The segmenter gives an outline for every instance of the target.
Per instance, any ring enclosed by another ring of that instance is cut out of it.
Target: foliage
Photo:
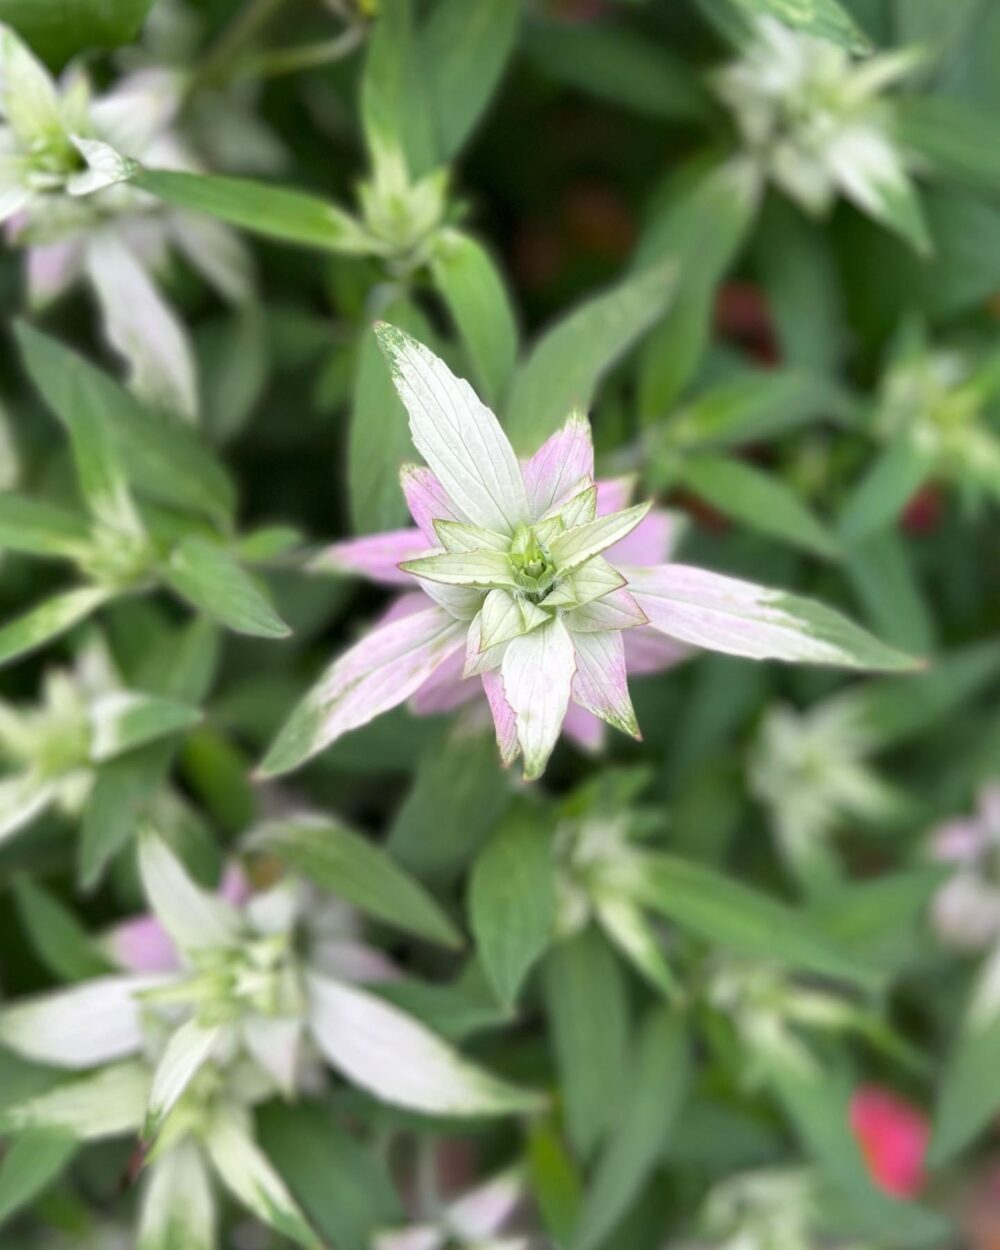
[[[968,0],[0,0],[0,275],[11,311],[0,429],[0,1248],[184,1250],[298,1246],[359,1250],[888,1250],[996,1245],[995,1127],[1000,1109],[1000,585],[996,558],[1000,471],[998,14]]]

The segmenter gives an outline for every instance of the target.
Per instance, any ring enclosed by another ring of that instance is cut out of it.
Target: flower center
[[[513,536],[509,556],[511,565],[518,588],[535,603],[539,603],[552,588],[557,575],[556,565],[547,546],[532,526],[519,525]]]

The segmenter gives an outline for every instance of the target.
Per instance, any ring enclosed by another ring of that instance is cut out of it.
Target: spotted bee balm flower
[[[530,459],[520,463],[496,416],[428,349],[392,325],[379,324],[376,332],[409,418],[413,443],[428,463],[402,469],[402,486],[417,528],[367,537],[331,548],[318,563],[363,572],[378,580],[409,583],[421,596],[397,610],[332,665],[293,713],[260,768],[263,776],[277,775],[297,767],[343,735],[419,692],[443,667],[462,657],[462,676],[480,682],[492,712],[504,764],[522,755],[526,780],[541,776],[572,704],[625,732],[640,736],[626,680],[628,652],[682,643],[745,657],[891,670],[912,667],[914,663],[822,604],[680,564],[634,565],[634,537],[651,514],[647,503],[601,515],[589,423],[575,413]]]

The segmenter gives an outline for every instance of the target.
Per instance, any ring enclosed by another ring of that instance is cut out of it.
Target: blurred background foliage
[[[197,452],[222,464],[237,505],[220,502],[229,551],[261,579],[291,638],[252,637],[196,597],[204,637],[175,597],[127,597],[0,675],[5,707],[37,705],[45,673],[72,662],[96,621],[124,685],[200,708],[201,720],[94,765],[92,780],[0,846],[0,955],[4,1001],[92,972],[84,936],[137,909],[134,828],[170,792],[172,836],[193,872],[210,884],[256,823],[298,805],[331,814],[382,847],[433,894],[467,938],[463,951],[440,951],[371,920],[365,931],[403,971],[383,992],[497,1070],[553,1093],[550,1114],[474,1128],[399,1113],[340,1085],[258,1113],[258,1136],[327,1245],[364,1250],[380,1228],[432,1215],[458,1192],[511,1162],[526,1176],[526,1224],[542,1245],[605,1250],[675,1247],[993,1247],[1000,1243],[994,1122],[1000,1111],[1000,1003],[966,1014],[997,933],[969,949],[933,902],[957,872],[998,886],[996,827],[973,865],[935,852],[932,830],[974,814],[979,793],[1000,780],[1000,338],[1000,7],[986,0],[843,0],[843,6],[711,0],[198,1],[0,0],[0,12],[55,69],[80,55],[102,86],[136,66],[171,65],[186,76],[180,126],[206,170],[300,189],[360,216],[369,243],[347,248],[298,233],[286,206],[251,197],[221,215],[251,229],[255,295],[228,305],[178,259],[160,277],[194,344],[202,403]],[[500,767],[491,734],[473,713],[420,719],[401,709],[348,736],[291,780],[259,786],[251,771],[302,689],[384,605],[380,592],[301,570],[313,544],[404,523],[396,473],[409,445],[403,416],[369,329],[380,316],[427,340],[496,405],[519,451],[533,451],[576,400],[590,406],[600,469],[638,474],[646,491],[687,517],[680,559],[824,598],[929,663],[918,676],[867,679],[703,656],[632,686],[643,742],[612,736],[596,756],[562,743],[543,782],[527,788]],[[748,11],[813,13],[854,46],[922,49],[912,73],[893,89],[895,136],[908,153],[932,248],[927,256],[844,201],[814,219],[772,186],[747,193],[734,163],[742,139],[710,82]],[[120,1143],[53,1155],[37,1186],[13,1174],[16,1144],[0,1167],[0,1245],[132,1245],[133,1147]],[[8,326],[0,368],[2,488],[62,502],[76,497],[71,446],[39,395],[63,363]],[[894,1184],[880,1168],[882,1137],[858,1125],[858,1097],[875,1086],[892,1093],[931,1155]],[[30,321],[111,375],[121,374],[87,292],[77,289]],[[7,620],[69,583],[63,566],[10,550],[0,564],[0,615]],[[0,1052],[0,1105],[49,1078]],[[0,292],[12,315],[26,310],[20,252],[0,255]],[[224,1245],[285,1245],[234,1215]],[[379,155],[395,143],[407,156],[403,184],[388,188]]]

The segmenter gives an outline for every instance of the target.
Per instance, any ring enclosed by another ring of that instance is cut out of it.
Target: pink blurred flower
[[[938,891],[933,901],[931,914],[935,929],[942,941],[961,950],[977,951],[989,945],[1000,933],[1000,884],[995,875],[994,860],[1000,845],[1000,783],[984,787],[980,794],[976,813],[972,816],[943,823],[932,832],[930,840],[930,855],[937,862],[953,866],[956,872]]]
[[[882,1087],[872,1085],[859,1088],[851,1101],[850,1122],[875,1184],[887,1193],[897,1198],[911,1198],[920,1193],[925,1183],[924,1163],[930,1135],[929,1119],[922,1111]]]

